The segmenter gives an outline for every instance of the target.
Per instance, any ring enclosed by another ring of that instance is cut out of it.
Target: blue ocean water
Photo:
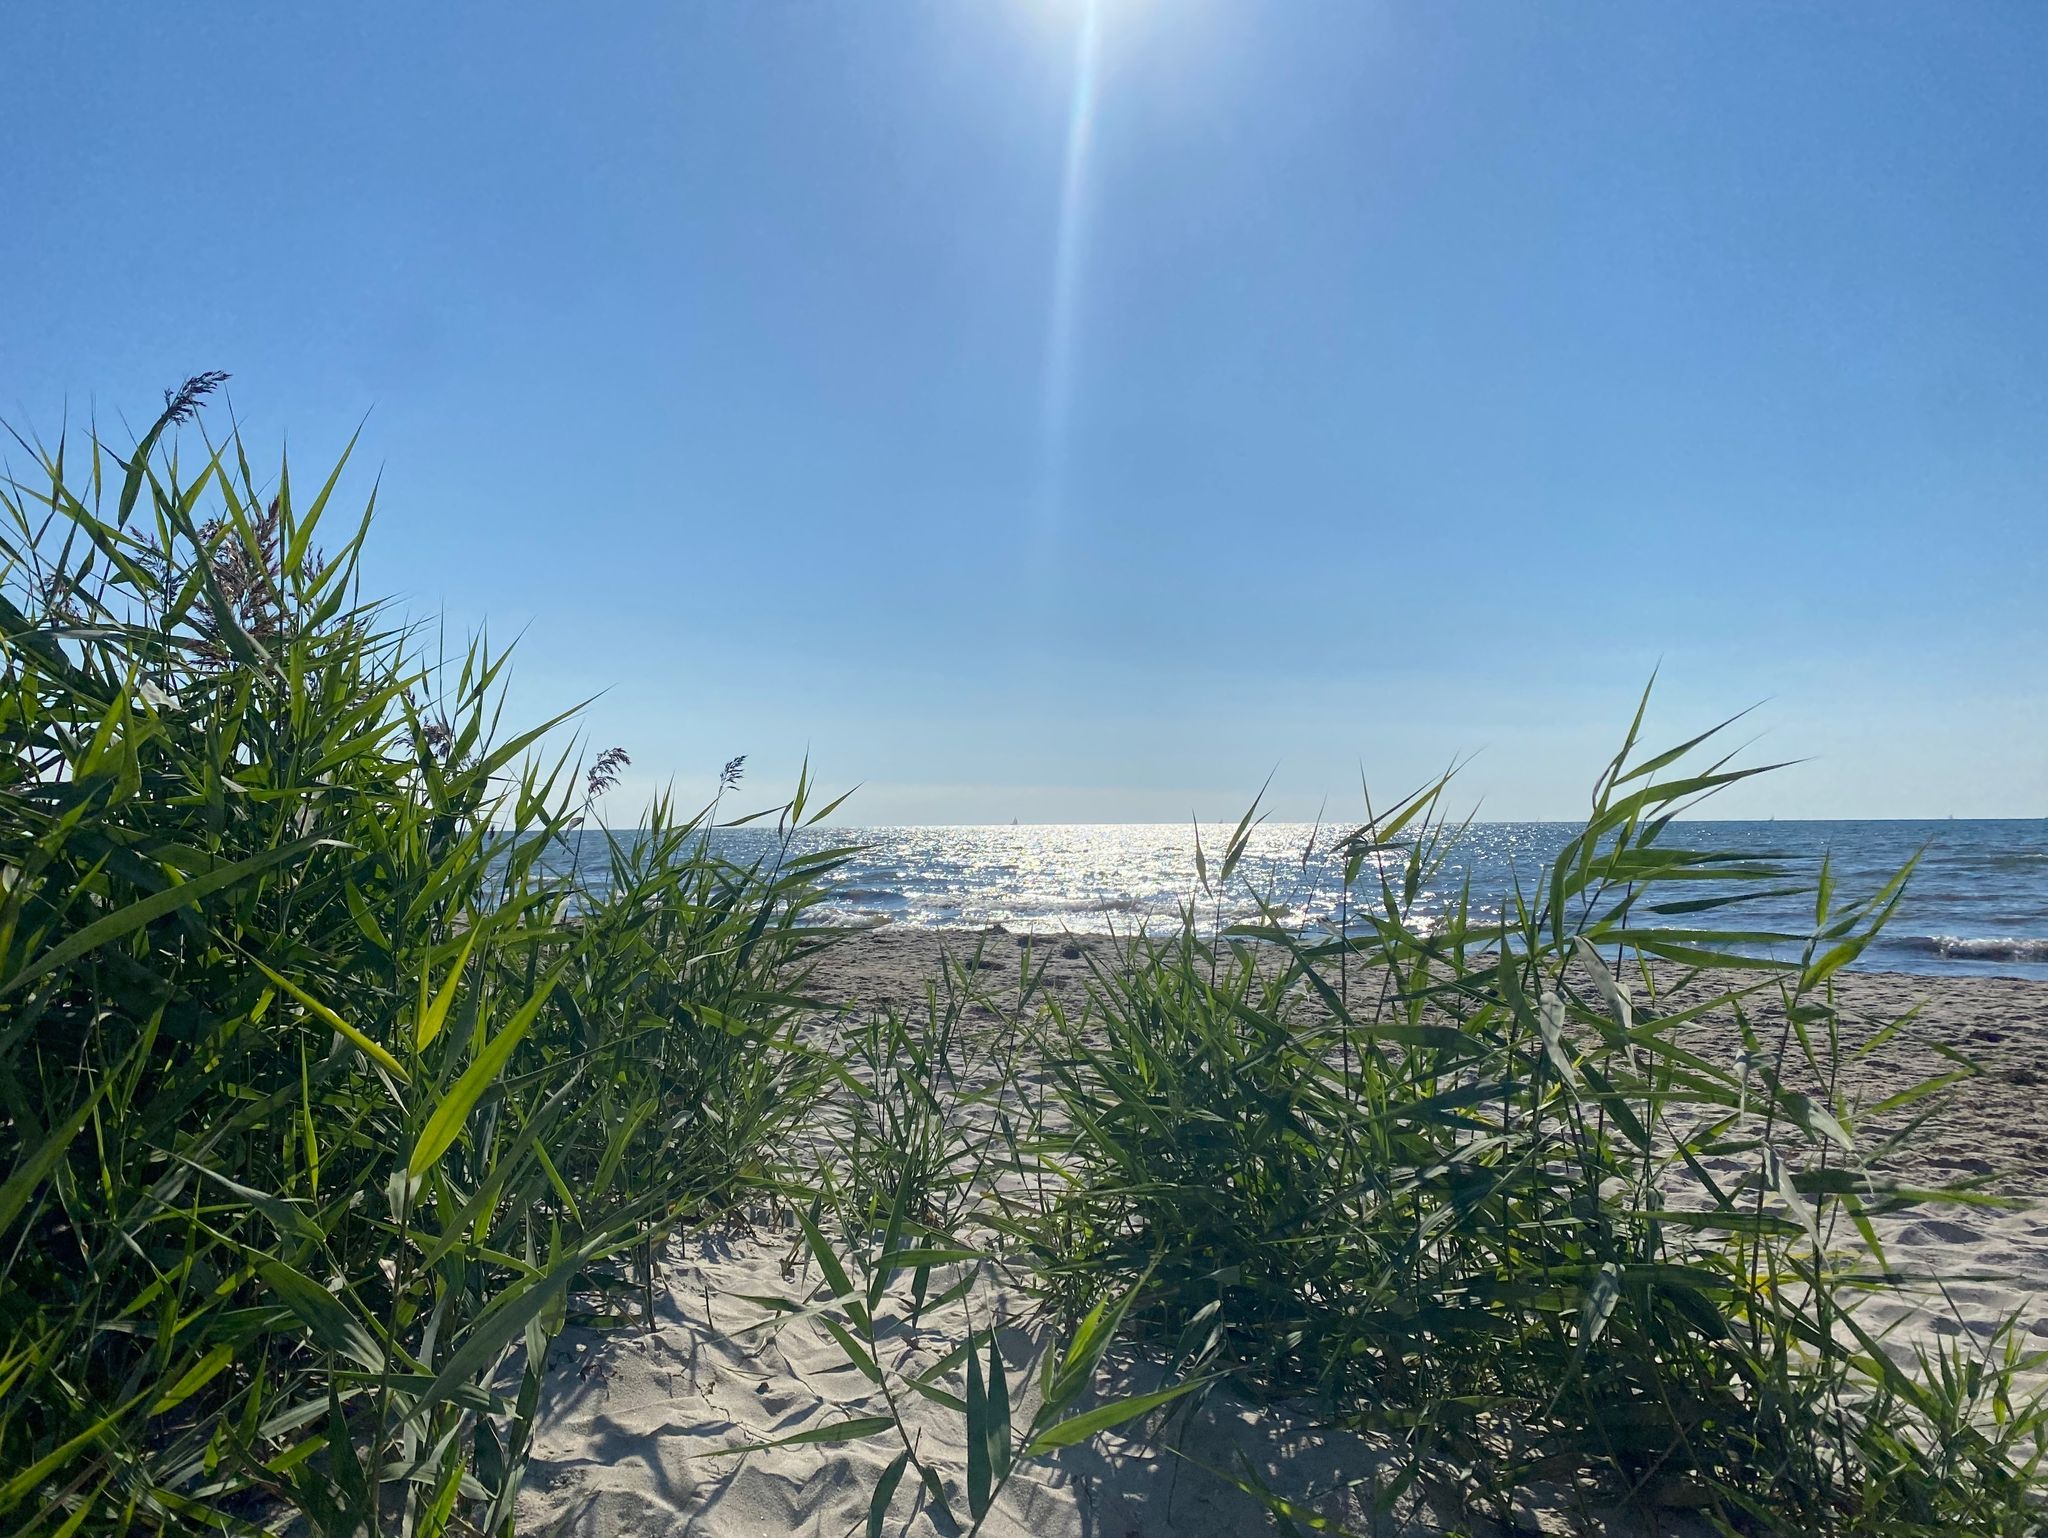
[[[1162,824],[1064,825],[808,828],[796,836],[796,849],[860,846],[839,877],[826,915],[846,924],[1107,932],[1174,922],[1182,904],[1194,902],[1205,919],[1247,917],[1256,910],[1240,891],[1218,903],[1199,887],[1194,826]],[[1874,892],[1917,853],[1919,865],[1884,936],[1861,960],[1865,970],[2048,977],[2048,820],[1688,822],[1671,826],[1664,843],[1776,857],[1811,883],[1823,856],[1832,856],[1838,904]],[[1343,902],[1341,866],[1331,849],[1346,827],[1267,823],[1255,830],[1239,873],[1302,924],[1333,924]],[[1532,891],[1546,865],[1577,829],[1564,823],[1496,823],[1471,826],[1420,905],[1427,911],[1453,900],[1468,877],[1475,908],[1492,914],[1517,886]],[[1718,927],[1803,933],[1812,923],[1811,896],[1753,901],[1707,916]],[[750,825],[713,834],[720,851],[742,860],[773,856],[774,830]],[[1212,869],[1232,829],[1206,826],[1198,832]],[[592,843],[578,859],[596,877],[601,853]]]

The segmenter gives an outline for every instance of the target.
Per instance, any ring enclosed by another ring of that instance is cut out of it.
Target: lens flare
[[[1042,389],[1042,480],[1040,518],[1041,535],[1049,535],[1057,528],[1064,510],[1066,473],[1073,402],[1075,338],[1088,194],[1088,165],[1097,101],[1100,47],[1099,0],[1086,0],[1079,20],[1065,142],[1055,247],[1052,291]]]

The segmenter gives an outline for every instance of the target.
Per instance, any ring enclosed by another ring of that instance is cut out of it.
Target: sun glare
[[[1098,97],[1101,36],[1100,0],[1083,0],[1074,10],[1075,42],[1055,235],[1053,272],[1042,391],[1041,531],[1049,534],[1059,522],[1064,503],[1066,465],[1073,400],[1075,337],[1087,210],[1088,164]]]

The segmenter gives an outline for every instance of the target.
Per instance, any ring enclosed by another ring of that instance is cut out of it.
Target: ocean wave
[[[831,889],[831,896],[838,901],[853,903],[884,901],[901,903],[906,900],[903,893],[893,889],[869,887],[841,887]]]
[[[1153,902],[1133,896],[1106,897],[1095,895],[1072,897],[1041,897],[1028,894],[997,894],[1002,906],[1015,916],[1024,917],[1064,914],[1109,913],[1139,913],[1157,905]]]
[[[877,929],[896,922],[896,916],[884,911],[827,904],[813,910],[815,917],[830,926],[846,929]]]
[[[1947,959],[1983,961],[2048,962],[2048,938],[1929,936],[1891,937],[1891,942],[1906,949]]]

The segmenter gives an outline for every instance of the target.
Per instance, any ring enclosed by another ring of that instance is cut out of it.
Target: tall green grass
[[[1059,1329],[1023,1331],[1024,1355],[987,1283],[1016,1267],[1003,1203],[1024,1182],[1045,1175],[1024,1153],[1044,1112],[1021,1091],[1034,1068],[1022,1049],[1045,966],[1025,948],[1008,997],[982,982],[984,972],[1002,970],[978,943],[964,959],[948,958],[926,985],[922,1009],[873,1011],[839,1022],[838,1072],[811,1183],[791,1193],[808,1199],[784,1272],[815,1266],[816,1283],[806,1297],[750,1296],[744,1300],[769,1312],[741,1334],[811,1325],[824,1332],[873,1391],[867,1410],[772,1441],[741,1442],[728,1451],[886,1439],[899,1447],[869,1496],[867,1538],[882,1538],[899,1506],[911,1508],[899,1531],[982,1533],[1010,1481],[1029,1465],[1164,1409],[1206,1385],[1201,1373],[1170,1369],[1162,1385],[1136,1392],[1108,1392],[1105,1362],[1146,1279],[1101,1291]],[[947,1469],[915,1418],[932,1407],[958,1418],[965,1452],[958,1469]],[[948,1309],[965,1318],[945,1320],[959,1338],[935,1362],[920,1363],[901,1347]]]
[[[497,704],[505,657],[482,645],[439,659],[358,588],[369,509],[338,529],[338,467],[306,498],[284,467],[260,482],[237,436],[209,443],[194,423],[215,376],[190,382],[130,453],[19,444],[38,471],[6,484],[0,554],[0,1287],[0,1530],[70,1534],[250,1529],[293,1517],[318,1534],[508,1532],[549,1339],[568,1313],[644,1310],[663,1237],[757,1187],[820,1080],[792,1033],[825,852],[741,868],[663,807],[644,836],[611,844],[609,879],[593,889],[557,867],[589,804],[549,730],[502,731]],[[816,816],[804,786],[779,813],[788,830]]]
[[[972,1331],[940,1365],[895,1380],[877,1343],[947,1302],[1002,1308],[977,1282],[997,1276],[1039,1299],[1057,1327],[1035,1347],[1044,1374],[1114,1318],[1169,1371],[1159,1390],[1077,1409],[1090,1435],[1145,1415],[1189,1413],[1220,1379],[1333,1425],[1373,1433],[1396,1450],[1371,1498],[1384,1511],[1424,1501],[1450,1529],[1507,1522],[1525,1498],[1598,1529],[1824,1534],[2032,1534],[2044,1525],[2048,1358],[1999,1320],[1985,1338],[1910,1347],[1871,1328],[1864,1304],[1939,1282],[1900,1274],[1882,1242],[1886,1219],[1934,1203],[1992,1203],[1980,1191],[1907,1187],[1886,1172],[1939,1097],[1975,1072],[1957,1053],[1930,1048],[1926,1077],[1859,1104],[1850,1069],[1897,1038],[1907,1019],[1849,1028],[1835,988],[1895,909],[1911,869],[1854,901],[1776,858],[1697,847],[1674,814],[1760,770],[1687,766],[1714,734],[1663,753],[1640,750],[1640,716],[1598,784],[1584,830],[1523,889],[1428,909],[1458,848],[1436,784],[1346,838],[1346,888],[1366,894],[1331,933],[1291,926],[1244,871],[1255,813],[1196,864],[1208,897],[1167,932],[1090,953],[1085,1005],[1071,1011],[1044,997],[1029,948],[1011,989],[992,985],[980,946],[931,986],[921,1011],[873,1013],[847,1031],[834,1143],[799,1245],[817,1262],[821,1290],[775,1304],[776,1327],[815,1318],[879,1392],[878,1408],[806,1439],[896,1438],[904,1447],[870,1508],[869,1533],[882,1533],[908,1466],[919,1505],[978,1527],[1007,1476],[1052,1444],[1011,1430],[1008,1389],[1032,1364],[1001,1357],[998,1330]],[[970,1463],[957,1481],[918,1453],[921,1399],[963,1416]],[[1303,1492],[1268,1489],[1249,1467],[1226,1471],[1289,1532],[1329,1524]],[[1763,932],[1742,922],[1746,902],[1797,886],[1813,904],[1806,933]],[[1224,925],[1250,898],[1261,918]]]
[[[1910,1190],[1883,1173],[1884,1153],[1913,1130],[1912,1111],[1971,1071],[1951,1053],[1876,1106],[1851,1103],[1840,1072],[1904,1026],[1846,1034],[1833,979],[1862,953],[1892,911],[1909,872],[1850,904],[1819,874],[1808,934],[1760,933],[1741,924],[1743,899],[1796,881],[1778,861],[1694,847],[1674,814],[1758,770],[1687,766],[1706,738],[1664,754],[1640,751],[1641,716],[1600,781],[1584,829],[1526,889],[1496,894],[1501,921],[1480,921],[1469,893],[1446,914],[1421,911],[1457,842],[1436,785],[1349,836],[1347,876],[1375,894],[1333,935],[1299,933],[1278,914],[1217,932],[1190,910],[1179,929],[1096,967],[1087,1011],[1046,1034],[1059,1105],[1041,1126],[1036,1156],[1063,1172],[1061,1195],[1025,1221],[1044,1291],[1071,1315],[1107,1288],[1138,1287],[1131,1320],[1176,1346],[1196,1325],[1220,1331],[1216,1360],[1257,1393],[1305,1397],[1338,1422],[1395,1437],[1407,1458],[1382,1498],[1427,1490],[1440,1509],[1508,1519],[1515,1492],[1539,1486],[1588,1513],[1621,1509],[1653,1525],[1681,1508],[1727,1532],[1872,1534],[2035,1531],[2048,1412],[2022,1385],[2044,1362],[2002,1330],[1989,1352],[1952,1351],[1902,1364],[1863,1322],[1858,1300],[1907,1285],[1886,1260],[1876,1218],[1929,1201],[1986,1202],[1977,1192]],[[1201,879],[1214,891],[1241,885],[1250,816]]]

